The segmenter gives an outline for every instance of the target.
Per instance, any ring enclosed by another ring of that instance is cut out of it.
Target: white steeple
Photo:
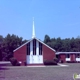
[[[34,16],[33,18],[33,25],[32,34],[32,38],[35,38],[35,32],[34,21]]]

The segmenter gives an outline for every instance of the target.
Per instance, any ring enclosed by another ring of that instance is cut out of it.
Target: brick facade
[[[63,60],[61,61],[66,62],[66,55],[64,54],[60,54],[60,60]]]
[[[27,61],[27,44],[25,44],[25,45],[19,48],[15,51],[14,52],[14,56],[17,60],[22,62],[22,65],[24,65],[24,61],[28,62]],[[44,63],[44,60],[53,60],[54,57],[56,57],[55,52],[55,51],[51,49],[44,44],[42,44],[42,49],[43,61]]]
[[[70,54],[71,61],[76,61],[76,57],[75,54]]]
[[[14,52],[14,56],[17,60],[22,62],[22,66],[24,63],[24,61],[28,60],[26,59],[27,57],[26,53],[27,55],[27,46],[25,44],[24,46]]]
[[[43,52],[43,61],[46,60],[51,60],[56,56],[54,51],[44,45],[43,46],[43,50],[42,48]]]

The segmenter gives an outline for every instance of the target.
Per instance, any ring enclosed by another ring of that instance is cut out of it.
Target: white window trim
[[[70,58],[66,58],[66,61],[71,61],[71,59]]]

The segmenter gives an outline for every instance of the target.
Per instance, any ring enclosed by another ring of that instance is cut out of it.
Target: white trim
[[[80,54],[80,52],[56,52],[56,54]]]
[[[30,55],[33,55],[33,41],[31,41],[30,44]]]
[[[76,61],[80,61],[80,58],[76,58]]]
[[[25,43],[19,47],[12,51],[14,52],[22,47],[34,39],[35,39],[40,42],[53,51],[57,52],[55,50],[47,45],[43,42],[36,38],[34,38],[30,40]]]
[[[70,58],[66,58],[66,61],[70,61]]]
[[[28,43],[34,39],[32,39],[28,41],[20,46],[14,50],[12,51],[14,52],[22,47]]]

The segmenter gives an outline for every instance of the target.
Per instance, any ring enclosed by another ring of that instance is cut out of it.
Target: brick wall
[[[27,46],[25,44],[24,46],[14,52],[14,56],[18,61],[22,61],[22,66],[24,63],[25,60],[26,62],[27,50]]]
[[[46,60],[51,60],[56,56],[54,51],[44,45],[43,46],[43,61]]]

